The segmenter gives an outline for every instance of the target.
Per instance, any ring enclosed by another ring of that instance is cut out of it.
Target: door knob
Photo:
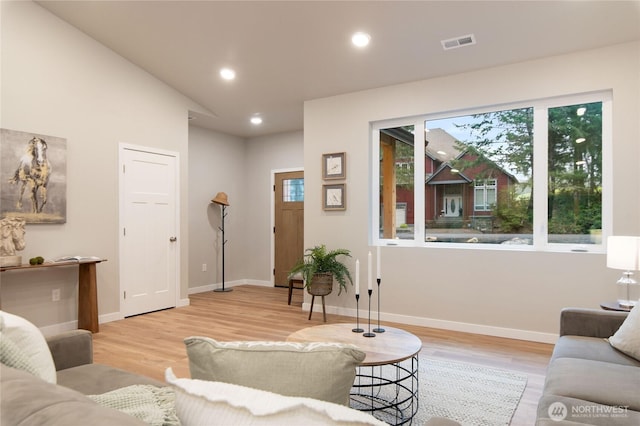
[[[172,242],[173,242],[177,241],[177,237],[170,237],[169,241]]]

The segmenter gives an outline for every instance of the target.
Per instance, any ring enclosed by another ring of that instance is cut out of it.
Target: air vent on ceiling
[[[457,48],[476,44],[476,40],[473,34],[462,36],[450,39],[444,40],[440,40],[444,50],[448,50]]]

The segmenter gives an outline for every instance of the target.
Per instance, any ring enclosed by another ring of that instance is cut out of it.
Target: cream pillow
[[[612,346],[622,352],[640,361],[640,307],[640,300],[637,305],[632,309],[623,323],[613,336],[609,337],[609,341]]]
[[[166,381],[173,386],[176,392],[175,398],[176,412],[182,426],[199,426],[211,424],[228,425],[303,425],[307,426],[344,425],[358,426],[365,425],[383,426],[387,424],[368,414],[340,405],[307,398],[284,396],[261,390],[220,382],[176,378],[170,367],[165,372]]]
[[[26,355],[37,372],[37,376],[50,383],[56,383],[56,372],[55,365],[50,350],[44,337],[38,328],[30,322],[23,318],[0,310],[0,332],[2,332],[3,338],[8,338]]]
[[[336,343],[251,342],[221,342],[205,337],[188,337],[185,341],[189,362],[191,378],[229,383],[277,393],[282,395],[312,398],[345,405],[349,405],[349,394],[356,375],[356,367],[365,359],[365,354],[355,346]]]
[[[0,332],[0,363],[13,368],[25,371],[37,377],[39,373],[29,358],[13,341],[6,337],[4,333]]]

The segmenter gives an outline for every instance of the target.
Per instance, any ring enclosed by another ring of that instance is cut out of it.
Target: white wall
[[[298,131],[250,139],[248,145],[245,171],[247,178],[246,194],[247,198],[247,213],[245,227],[247,233],[245,252],[248,261],[245,267],[246,277],[273,283],[272,265],[273,250],[272,246],[273,204],[272,172],[303,168],[303,133]]]
[[[103,319],[117,317],[119,312],[118,237],[118,144],[122,142],[174,151],[180,155],[181,203],[181,298],[186,297],[188,277],[188,210],[186,201],[189,193],[187,174],[188,146],[188,109],[207,113],[199,106],[32,2],[3,2],[1,12],[1,126],[5,128],[67,138],[67,223],[59,225],[26,225],[26,248],[21,254],[24,260],[37,255],[50,259],[65,254],[84,254],[101,256],[109,260],[97,266],[99,314]],[[40,327],[76,321],[77,268],[56,268],[37,272],[2,272],[2,309],[27,317]],[[51,303],[52,288],[61,288],[62,301]]]
[[[212,289],[220,286],[222,278],[221,270],[222,260],[222,236],[219,228],[221,224],[221,206],[210,202],[218,192],[226,192],[230,205],[226,208],[225,227],[225,287],[232,282],[245,278],[244,269],[242,263],[244,247],[244,222],[243,217],[246,204],[244,193],[246,182],[244,169],[246,141],[242,138],[227,135],[191,125],[189,131],[189,243],[189,289],[197,288],[201,291],[203,286],[208,286]],[[202,271],[202,264],[207,264],[207,272]]]
[[[306,102],[304,115],[306,188],[305,221],[305,247],[325,242],[330,248],[346,247],[365,265],[369,244],[369,125],[371,121],[499,104],[525,100],[609,89],[613,90],[614,234],[640,235],[640,181],[638,169],[640,134],[638,123],[640,115],[640,44],[632,43],[550,58]],[[615,299],[615,282],[619,274],[605,267],[605,255],[582,253],[540,253],[461,249],[383,247],[382,252],[383,282],[381,304],[382,318],[513,337],[548,340],[558,331],[558,311],[565,306],[598,307],[600,302]],[[343,212],[323,212],[321,208],[321,154],[336,151],[347,151],[347,210]],[[347,297],[330,296],[329,302],[337,312],[352,312],[355,304],[352,290]],[[377,302],[377,292],[373,299],[373,307]]]
[[[271,177],[274,170],[303,168],[303,135],[300,131],[253,138],[245,140],[194,126],[190,126],[189,140],[190,226],[189,262],[190,292],[198,292],[220,287],[221,280],[220,221],[220,207],[210,205],[209,201],[217,192],[222,191],[228,193],[230,205],[226,210],[228,214],[225,220],[225,236],[228,242],[225,248],[225,286],[248,283],[262,285],[272,285],[272,198],[272,186]],[[202,272],[202,263],[207,263],[207,272]]]

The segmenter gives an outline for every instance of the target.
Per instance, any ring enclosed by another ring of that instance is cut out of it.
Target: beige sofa
[[[154,424],[162,425],[243,424],[314,424],[365,425],[380,426],[384,424],[368,414],[340,405],[309,398],[296,398],[227,383],[187,379],[177,379],[169,369],[166,374],[168,383],[159,382],[146,377],[108,366],[93,363],[92,333],[84,330],[75,330],[47,338],[47,344],[51,352],[56,371],[56,383],[51,383],[42,378],[21,369],[0,364],[0,425],[5,426],[64,426],[86,424],[93,426],[120,426]],[[120,392],[132,385],[150,385],[154,388],[171,389],[172,417],[167,417],[158,423],[145,423],[130,415],[97,403],[86,395],[107,395]],[[0,343],[6,343],[6,333],[0,333]]]
[[[623,425],[640,425],[640,361],[612,347],[607,339],[615,334],[627,317],[627,313],[590,309],[567,308],[561,311],[560,324],[560,337],[555,346],[547,372],[543,393],[538,405],[537,426],[588,424],[608,426]]]
[[[0,416],[0,425],[34,425],[65,426],[77,424],[90,424],[94,426],[111,426],[115,424],[123,426],[146,424],[134,417],[100,405],[85,396],[89,394],[101,394],[119,388],[135,384],[148,384],[164,386],[164,384],[145,377],[107,366],[93,363],[92,333],[84,330],[74,330],[47,339],[57,371],[57,384],[49,383],[27,372],[0,364],[1,399]]]

